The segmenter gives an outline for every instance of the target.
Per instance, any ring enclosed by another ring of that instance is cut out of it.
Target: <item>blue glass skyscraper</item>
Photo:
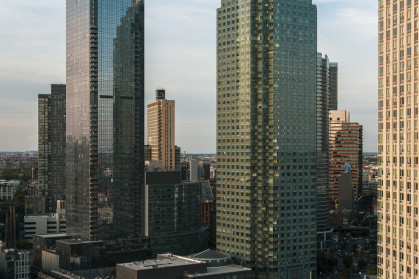
[[[68,234],[90,240],[134,239],[144,235],[143,201],[144,143],[144,0],[67,0],[67,103],[66,180],[67,230]]]

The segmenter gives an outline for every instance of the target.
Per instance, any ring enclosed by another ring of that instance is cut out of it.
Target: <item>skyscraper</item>
[[[316,126],[316,112],[317,16],[316,9],[311,0],[295,1],[282,0],[240,1],[221,0],[221,6],[217,11],[217,250],[231,254],[238,261],[252,267],[258,278],[314,278],[316,274],[316,167],[317,163]]]
[[[329,201],[329,137],[329,108],[331,95],[330,86],[329,60],[327,55],[323,58],[322,54],[318,52],[317,57],[317,172],[317,221],[318,243],[318,249],[323,249],[327,248],[331,238],[329,222],[329,214],[330,210]]]
[[[175,132],[175,100],[167,100],[165,97],[165,90],[159,88],[156,92],[156,100],[147,105],[147,143],[151,148],[151,157],[152,161],[158,161],[164,171],[174,171],[176,167]]]
[[[351,176],[353,189],[355,198],[357,198],[362,189],[362,180],[363,128],[359,123],[354,122],[350,122],[350,114],[343,110],[333,110],[328,114],[330,115],[329,132],[329,183],[330,193],[331,209],[335,208],[339,201],[338,199],[339,193],[339,179],[342,173],[344,172],[346,163],[351,165]]]
[[[38,193],[41,199],[45,199],[45,207],[40,213],[48,213],[55,212],[57,200],[65,199],[65,155],[66,133],[66,85],[62,84],[51,84],[51,94],[38,94],[38,149],[39,153],[38,164],[38,170],[39,174],[38,183]]]
[[[338,110],[338,63],[334,62],[329,62],[329,79],[330,93],[329,110]]]
[[[321,53],[318,53],[318,88],[325,94],[327,93],[328,98],[328,102],[327,106],[329,110],[337,110],[338,108],[338,62],[330,62],[328,56],[323,57]]]
[[[378,272],[378,278],[419,278],[418,253],[419,224],[418,199],[418,132],[418,51],[419,45],[417,27],[417,20],[419,5],[418,1],[407,1],[399,0],[389,1],[379,0],[378,5],[378,150],[378,173],[379,177],[378,194],[377,256]]]
[[[144,174],[144,0],[93,1],[87,0],[67,0],[67,132],[66,149],[67,153],[66,164],[67,233],[74,236],[79,236],[83,239],[98,240],[132,239],[142,236],[144,228],[143,208]]]

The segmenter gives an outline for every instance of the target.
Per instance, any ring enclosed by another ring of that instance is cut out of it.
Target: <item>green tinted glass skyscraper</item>
[[[131,239],[140,237],[143,233],[144,220],[143,215],[144,131],[144,0],[67,0],[67,104],[66,177],[67,233],[84,239],[97,240]]]
[[[57,205],[57,200],[65,199],[65,156],[66,134],[66,84],[51,84],[51,94],[38,94],[38,148],[39,152],[38,165],[39,180],[38,193],[40,200],[45,199],[45,204],[41,210],[36,213],[48,213],[55,212]]]
[[[316,278],[316,96],[317,16],[316,9],[311,0],[222,0],[217,13],[217,249],[230,254],[244,264],[252,267],[259,278]]]

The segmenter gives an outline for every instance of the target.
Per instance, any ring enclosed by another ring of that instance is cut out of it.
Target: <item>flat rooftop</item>
[[[63,240],[58,240],[59,242],[69,244],[89,244],[106,243],[103,241],[89,241],[85,240],[87,241],[76,239],[61,239]]]
[[[173,267],[178,266],[185,266],[197,264],[203,264],[203,262],[184,257],[178,256],[172,256],[172,257],[165,259],[154,260],[150,260],[135,262],[126,263],[122,264],[118,264],[118,266],[120,266],[138,271],[143,270],[149,270],[156,269]]]
[[[222,253],[217,251],[213,251],[213,250],[208,249],[204,251],[190,256],[188,257],[198,260],[212,260],[225,259],[229,259],[232,257],[228,254]]]
[[[64,233],[65,234],[37,234],[34,236],[39,236],[45,238],[53,238],[60,237],[64,237],[68,236]]]
[[[207,270],[207,274],[219,274],[234,273],[244,271],[252,271],[252,269],[243,267],[238,265],[227,265],[229,266],[213,267],[208,267]]]

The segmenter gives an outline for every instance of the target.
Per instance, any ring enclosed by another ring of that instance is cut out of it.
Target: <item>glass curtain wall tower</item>
[[[317,215],[318,249],[326,249],[330,240],[328,242],[328,235],[330,238],[329,211],[330,213],[329,202],[329,122],[329,108],[331,96],[329,62],[327,55],[323,58],[321,53],[317,53],[317,58],[317,153]]]
[[[252,267],[258,278],[316,278],[316,204],[317,198],[316,175],[317,147],[316,143],[317,51],[317,11],[311,0],[221,0],[221,6],[217,11],[217,250],[231,254],[238,261]]]
[[[67,230],[68,234],[91,240],[108,240],[137,238],[144,234],[143,202],[144,180],[144,4],[144,0],[67,0],[67,138],[66,143],[67,153],[66,166]]]
[[[329,110],[337,110],[338,108],[338,63],[334,62],[329,62],[329,79],[330,95],[329,106]]]
[[[38,94],[38,139],[39,161],[39,184],[38,191],[40,198],[45,198],[45,206],[40,213],[50,213],[55,212],[57,205],[57,200],[65,199],[65,156],[66,134],[66,84],[51,84],[51,94]]]

